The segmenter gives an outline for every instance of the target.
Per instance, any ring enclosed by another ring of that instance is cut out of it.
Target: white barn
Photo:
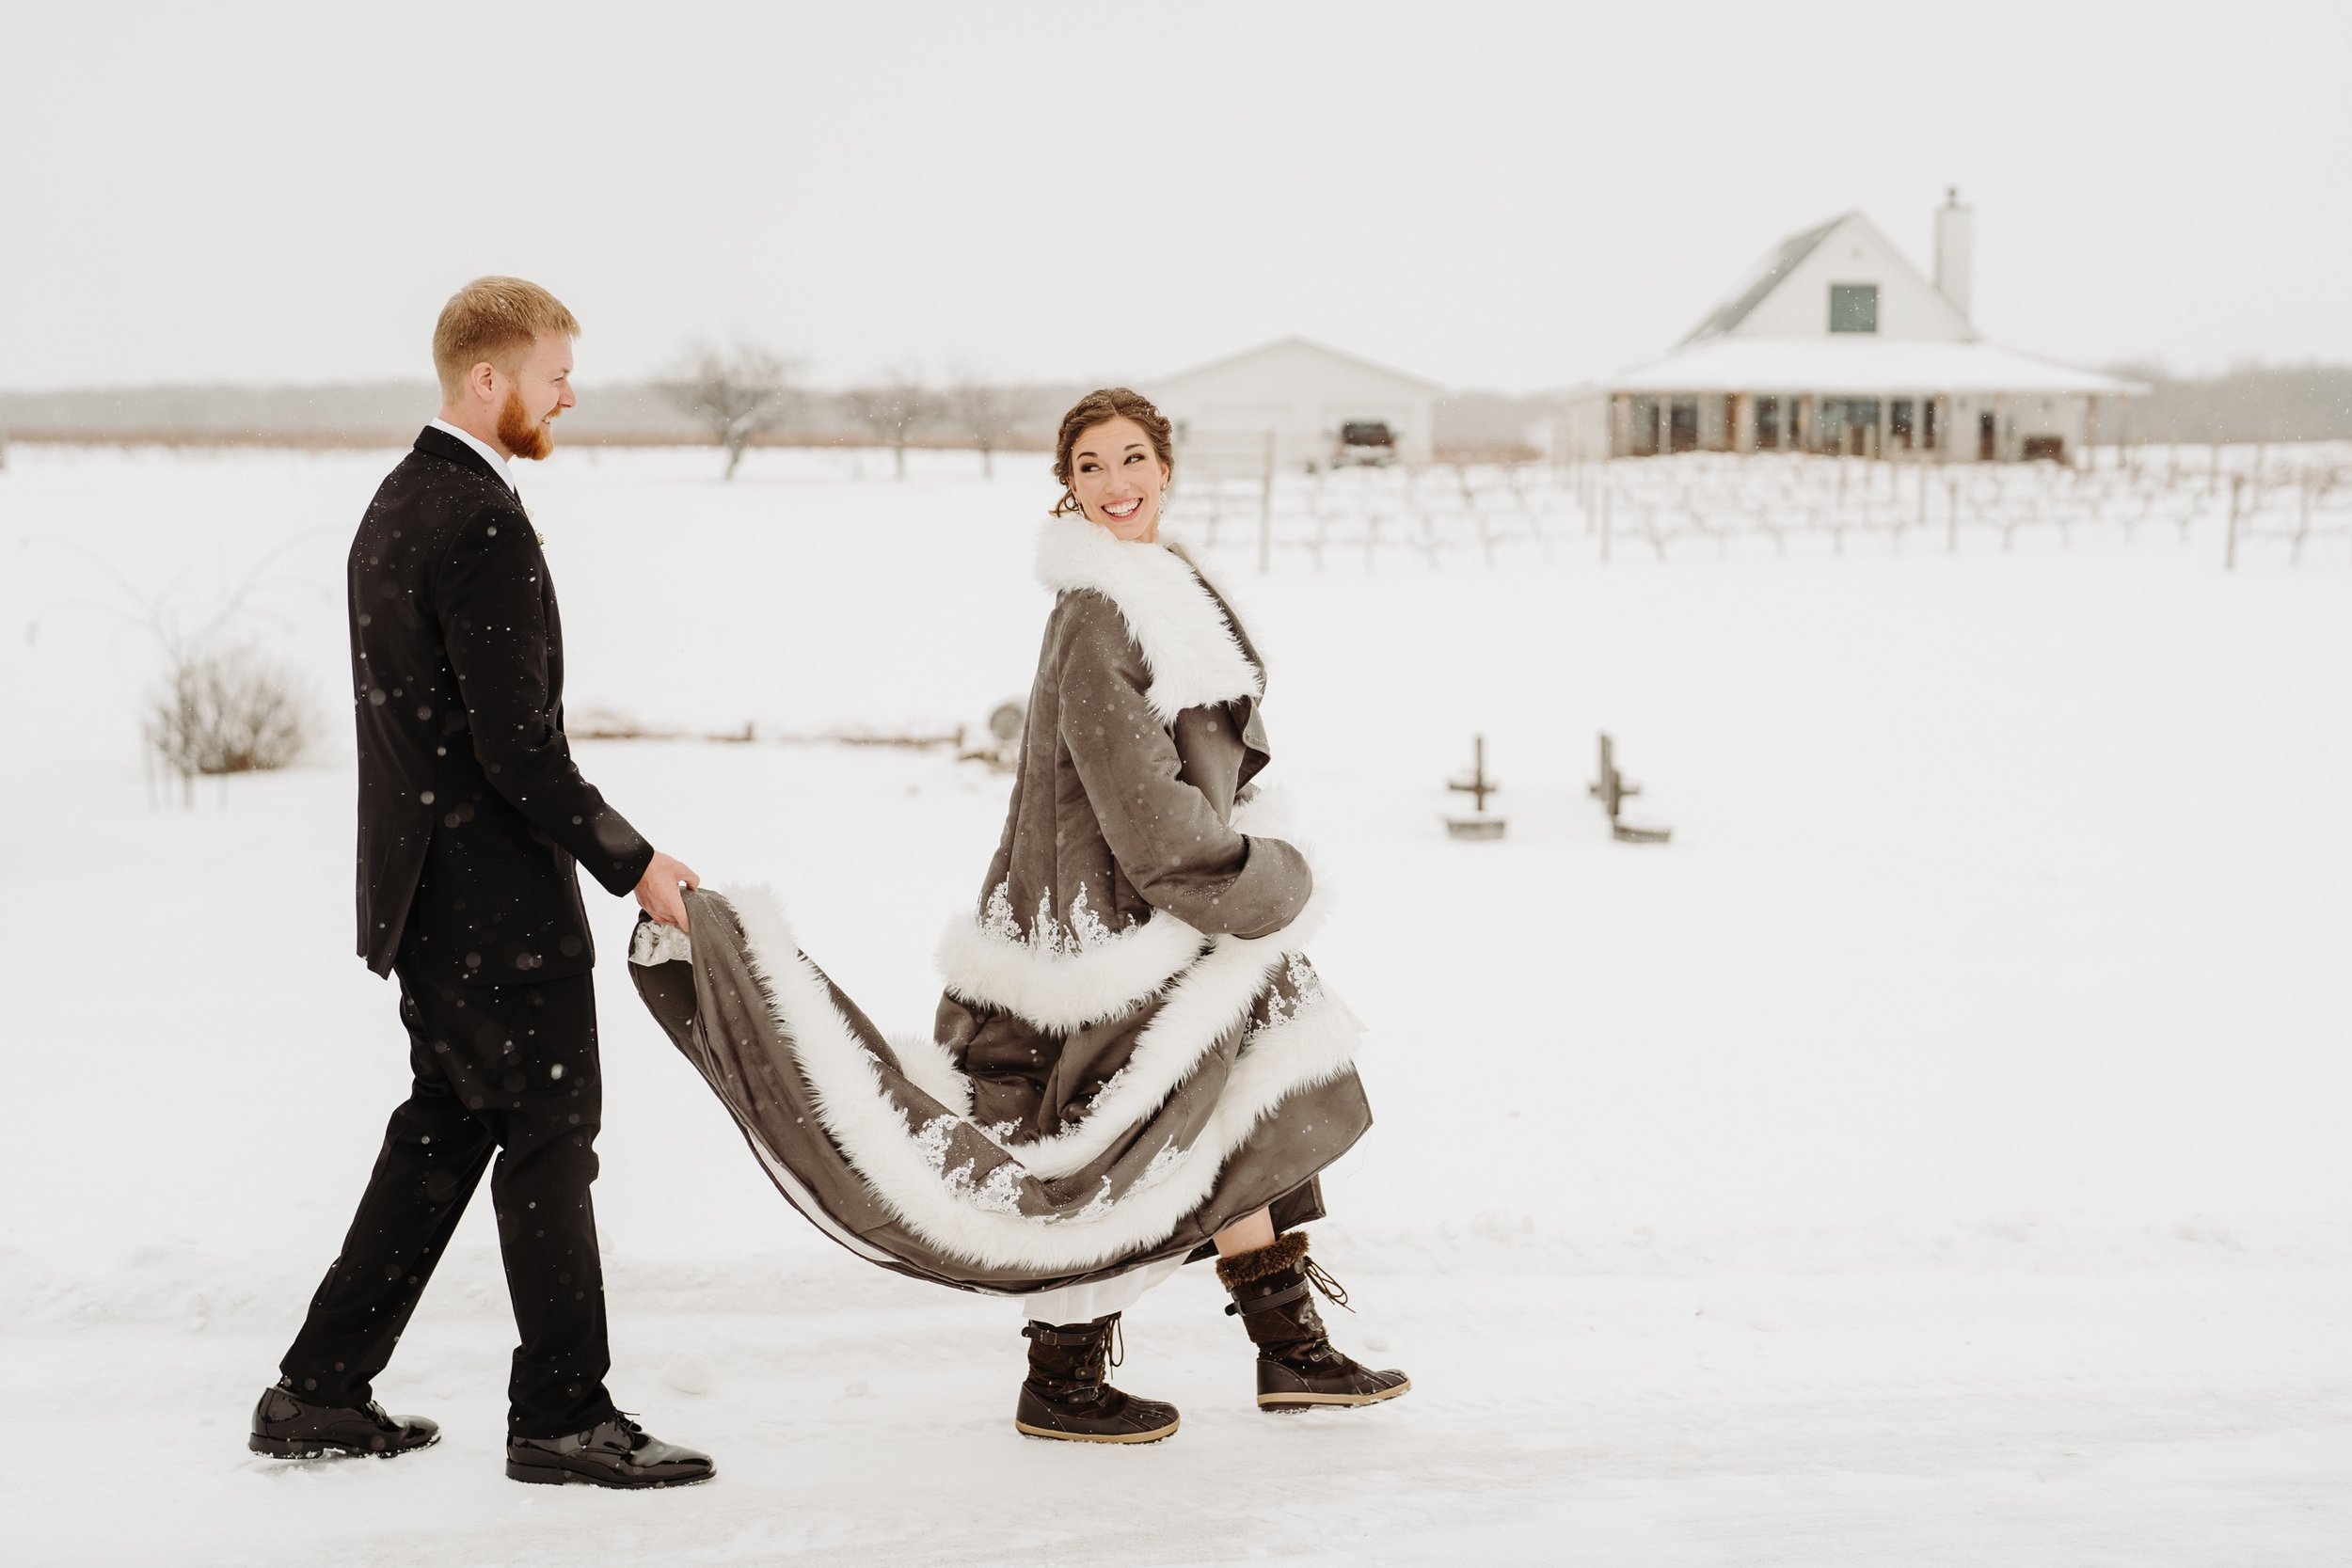
[[[1178,445],[1202,449],[1250,445],[1262,452],[1265,435],[1271,432],[1276,465],[1289,469],[1327,465],[1344,423],[1380,420],[1394,434],[1398,460],[1411,465],[1430,462],[1435,406],[1442,391],[1436,384],[1294,335],[1153,381],[1141,388],[1174,424]]]
[[[1858,211],[1785,239],[1668,356],[1573,389],[1566,402],[1560,433],[1564,457],[1635,456],[1694,451],[1742,451],[1781,450],[1946,461],[2071,459],[2092,439],[2117,436],[2123,400],[2147,390],[2134,382],[2027,356],[1983,341],[1969,320],[1972,214],[1954,195],[1937,214],[1936,277],[1931,282]]]

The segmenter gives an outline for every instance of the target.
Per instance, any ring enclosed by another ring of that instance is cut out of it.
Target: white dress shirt
[[[429,427],[458,438],[479,453],[491,464],[494,472],[518,496],[518,489],[512,476],[508,457],[469,433],[437,417],[429,420]]]

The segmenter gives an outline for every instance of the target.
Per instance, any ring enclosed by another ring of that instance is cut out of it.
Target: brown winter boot
[[[1411,1384],[1403,1370],[1370,1370],[1331,1346],[1310,1292],[1311,1286],[1343,1307],[1347,1305],[1346,1292],[1307,1256],[1307,1234],[1294,1230],[1260,1250],[1219,1259],[1216,1273],[1234,1299],[1225,1312],[1239,1316],[1260,1354],[1257,1362],[1258,1405],[1266,1411],[1290,1412],[1324,1405],[1359,1406],[1391,1399],[1407,1391]]]
[[[1145,1443],[1162,1440],[1176,1432],[1181,1420],[1174,1405],[1135,1397],[1107,1385],[1107,1368],[1118,1363],[1111,1351],[1120,1317],[1117,1312],[1087,1323],[1056,1326],[1032,1320],[1022,1332],[1029,1340],[1028,1375],[1022,1385],[1016,1415],[1016,1429],[1032,1437],[1106,1443]]]

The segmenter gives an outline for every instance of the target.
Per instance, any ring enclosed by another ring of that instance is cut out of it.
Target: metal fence
[[[1804,455],[1699,453],[1575,464],[1458,465],[1278,474],[1263,451],[1181,454],[1169,518],[1216,553],[1250,559],[1261,570],[1420,568],[1677,560],[2153,545],[2208,548],[2218,567],[2352,561],[2352,443],[2098,449],[2082,467],[2044,463],[1944,465]]]

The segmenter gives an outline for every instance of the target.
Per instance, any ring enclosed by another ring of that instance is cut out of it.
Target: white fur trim
[[[972,1080],[957,1066],[949,1053],[930,1035],[893,1035],[888,1039],[908,1080],[947,1109],[960,1116],[969,1117],[973,1111]]]
[[[1141,652],[1152,677],[1146,700],[1165,726],[1185,708],[1263,695],[1262,674],[1247,657],[1218,605],[1186,560],[1166,546],[1121,541],[1078,515],[1048,518],[1038,538],[1037,571],[1041,581],[1053,590],[1091,590],[1111,600]]]
[[[949,922],[936,958],[949,992],[961,1000],[1016,1014],[1044,1029],[1067,1034],[1115,1018],[1155,992],[1199,956],[1206,939],[1191,926],[1163,911],[1149,920],[1075,951],[1057,951],[1042,941],[1020,942],[991,932],[977,915],[961,915]]]
[[[1089,1218],[1033,1219],[980,1206],[970,1188],[954,1186],[928,1163],[880,1077],[880,1065],[834,1005],[820,974],[798,950],[788,923],[771,893],[756,888],[727,891],[743,928],[745,958],[808,1086],[823,1129],[884,1206],[933,1247],[983,1265],[1056,1272],[1089,1269],[1164,1241],[1210,1195],[1225,1161],[1284,1098],[1349,1071],[1361,1026],[1337,998],[1328,996],[1259,1036],[1245,1049],[1204,1129],[1160,1180],[1100,1207]]]
[[[1054,933],[1034,930],[1026,942],[997,933],[979,916],[957,915],[943,933],[936,958],[946,990],[960,1000],[1015,1014],[1042,1029],[1067,1034],[1113,1019],[1154,995],[1200,957],[1211,939],[1170,912],[1157,911],[1140,924],[1073,949],[1048,940]],[[1279,838],[1307,853],[1290,829],[1290,797],[1286,791],[1261,789],[1251,801],[1235,805],[1231,825],[1248,836]],[[1281,952],[1296,952],[1330,903],[1318,867],[1315,893],[1289,927],[1261,941],[1280,943]]]
[[[1279,936],[1249,941],[1221,937],[1200,960],[1176,977],[1162,1006],[1137,1037],[1125,1066],[1098,1091],[1079,1123],[1042,1138],[1009,1148],[1031,1173],[1049,1180],[1074,1174],[1101,1157],[1118,1138],[1155,1113],[1220,1037],[1243,1020],[1284,954]]]
[[[1009,1148],[1030,1172],[1046,1180],[1073,1174],[1099,1158],[1119,1136],[1157,1111],[1215,1043],[1248,1011],[1276,967],[1303,948],[1321,924],[1329,902],[1320,885],[1296,918],[1279,931],[1254,940],[1227,934],[1209,939],[1164,911],[1121,939],[1165,925],[1185,931],[1194,959],[1086,1023],[1106,1021],[1165,990],[1166,1002],[1138,1036],[1126,1064],[1095,1096],[1081,1121],[1047,1137]],[[1101,948],[1058,956],[991,936],[968,919],[950,927],[948,944],[993,945],[992,958],[1004,968],[991,978],[1009,976],[1025,983],[1002,986],[1003,992],[1022,991],[1054,1005],[1050,987],[1057,981],[1072,985],[1070,995],[1101,994],[1108,988],[1092,984],[1084,966]],[[950,993],[1014,1014],[1041,1028],[1061,1028],[1021,1005],[983,999],[950,977]],[[925,1083],[925,1090],[952,1107],[957,1103]]]

